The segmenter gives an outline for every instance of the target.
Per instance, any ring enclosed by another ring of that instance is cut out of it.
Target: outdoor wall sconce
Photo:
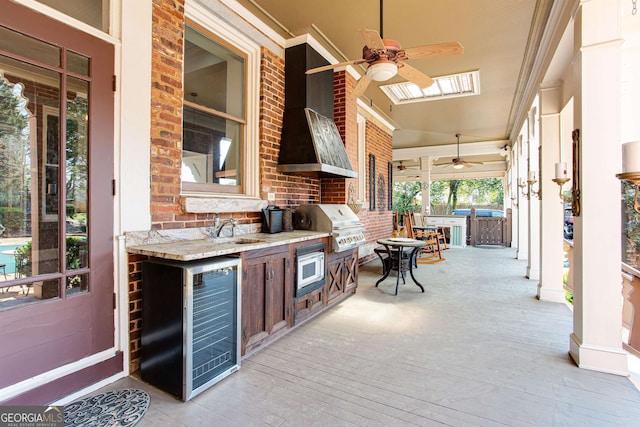
[[[510,197],[510,198],[512,202],[512,206],[516,208],[518,208],[518,202],[516,201],[517,197],[516,196],[512,194]]]
[[[563,205],[566,202],[571,201],[571,198],[563,195],[563,187],[569,180],[567,173],[567,166],[566,162],[559,162],[555,164],[555,178],[552,179],[552,181],[559,185],[559,193],[560,201]]]
[[[522,189],[522,195],[528,199],[533,196],[540,198],[540,187],[537,191],[533,189],[533,185],[535,185],[537,181],[536,171],[528,171],[528,177],[527,181],[524,181],[524,178],[519,178],[518,186]],[[525,187],[527,187],[527,191],[524,190]]]
[[[640,141],[636,141],[623,144],[622,148],[623,172],[615,176],[618,178],[626,182],[635,187],[635,191],[633,204],[634,210],[638,213],[640,213],[640,203],[638,200],[638,195],[640,188]]]

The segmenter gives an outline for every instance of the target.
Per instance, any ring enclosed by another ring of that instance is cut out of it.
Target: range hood
[[[348,158],[344,143],[333,120],[333,71],[306,75],[305,70],[329,63],[308,44],[304,43],[285,49],[285,107],[278,165],[277,170],[286,173],[316,176],[322,178],[355,178],[359,175],[353,169]]]

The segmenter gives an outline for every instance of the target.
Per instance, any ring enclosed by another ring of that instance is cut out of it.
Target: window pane
[[[622,261],[637,269],[640,269],[640,214],[634,210],[634,206],[635,186],[631,185],[625,181],[622,181],[622,193],[623,207],[622,211],[623,219],[622,226],[623,230],[622,237],[622,243],[623,247],[622,254]]]
[[[66,148],[66,174],[65,179],[66,201],[66,222],[67,250],[66,269],[71,270],[87,267],[86,244],[88,221],[88,125],[88,82],[69,77],[67,91]],[[85,256],[80,256],[80,245]]]
[[[183,140],[182,182],[210,183],[234,186],[240,186],[242,173],[241,166],[241,145],[242,131],[241,124],[185,106],[183,116],[184,121]]]
[[[0,51],[5,51],[24,56],[28,53],[30,57],[35,58],[40,62],[57,67],[60,67],[60,48],[30,37],[12,31],[0,26]]]
[[[214,109],[240,119],[244,119],[244,113],[245,59],[230,50],[191,28],[187,26],[186,33],[184,60],[184,77],[185,99],[194,103]]]
[[[109,0],[66,0],[62,1],[58,0],[36,0],[72,17],[103,31],[108,33],[109,27]]]
[[[0,103],[3,107],[0,122],[0,221],[3,226],[3,238],[0,248],[3,258],[4,269],[0,268],[0,283],[43,274],[59,272],[59,221],[58,214],[60,197],[59,186],[60,148],[58,142],[60,132],[59,117],[60,101],[59,74],[0,56],[0,69],[11,70],[0,74]]]
[[[45,299],[60,298],[60,292],[59,279],[40,281],[24,285],[17,285],[4,287],[0,293],[0,311],[7,309],[18,307],[34,303]]]
[[[66,295],[69,296],[80,293],[86,293],[89,289],[89,274],[80,274],[82,275],[67,276],[67,282]]]
[[[71,72],[87,76],[89,75],[89,58],[85,56],[68,51],[67,52],[67,69]]]

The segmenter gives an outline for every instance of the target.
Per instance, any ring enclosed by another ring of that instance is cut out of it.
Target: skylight
[[[429,101],[448,98],[476,95],[480,94],[480,87],[479,70],[474,71],[437,77],[434,78],[434,84],[428,88],[421,90],[416,84],[409,82],[404,82],[381,86],[379,87],[390,99],[395,105],[406,103]]]

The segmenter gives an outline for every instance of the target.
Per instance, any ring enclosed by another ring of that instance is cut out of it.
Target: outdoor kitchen
[[[347,126],[347,111],[356,114],[355,101],[348,98],[342,88],[356,83],[348,73],[318,73],[307,77],[303,71],[329,63],[305,40],[286,49],[285,90],[281,133],[274,148],[260,145],[261,200],[206,199],[180,196],[182,216],[195,215],[203,220],[179,227],[161,222],[153,223],[152,230],[127,233],[126,247],[129,254],[130,312],[130,369],[146,381],[186,401],[240,368],[242,360],[355,293],[358,285],[358,265],[373,259],[376,239],[388,233],[391,226],[390,191],[391,132],[376,116],[365,113],[361,140],[357,128]],[[229,295],[216,311],[201,311],[208,293]],[[215,334],[204,328],[208,318],[225,319]],[[366,209],[361,209],[370,196],[378,201]],[[357,151],[365,139],[368,147],[364,154]],[[176,306],[167,306],[167,301],[178,302]],[[376,158],[381,169],[376,173]],[[167,371],[179,373],[168,377]]]

